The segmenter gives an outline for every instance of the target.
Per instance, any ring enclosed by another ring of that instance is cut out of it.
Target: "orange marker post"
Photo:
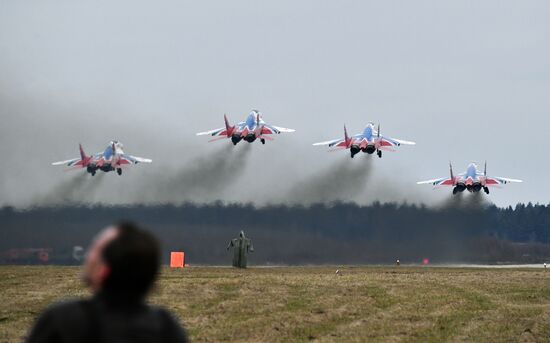
[[[171,268],[184,268],[185,264],[185,253],[183,252],[171,252],[170,265]]]

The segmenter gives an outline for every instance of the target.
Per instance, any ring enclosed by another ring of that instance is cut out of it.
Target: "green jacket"
[[[245,237],[244,231],[241,231],[238,238],[235,238],[231,240],[227,248],[228,251],[233,246],[233,261],[232,266],[239,268],[247,268],[247,252],[253,252],[254,250],[251,240]]]

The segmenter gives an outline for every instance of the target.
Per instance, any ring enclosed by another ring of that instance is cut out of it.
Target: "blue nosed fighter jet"
[[[272,138],[267,135],[294,132],[294,129],[285,128],[267,124],[263,119],[259,111],[255,110],[252,110],[245,120],[235,125],[230,125],[230,124],[226,115],[224,115],[225,127],[204,132],[200,132],[195,135],[210,135],[208,136],[218,137],[210,140],[210,142],[227,138],[230,138],[233,144],[236,145],[242,140],[251,143],[258,139],[264,144],[266,140],[272,140]]]
[[[382,151],[396,151],[392,148],[402,145],[415,145],[415,142],[407,141],[380,135],[380,124],[376,130],[373,123],[371,121],[365,128],[363,132],[350,137],[348,135],[346,127],[344,125],[344,138],[336,139],[312,144],[316,146],[327,146],[336,149],[349,149],[352,158],[361,151],[368,154],[377,153],[378,157],[382,158]]]
[[[501,185],[513,182],[522,182],[522,180],[500,177],[491,177],[487,176],[487,165],[486,161],[483,173],[479,172],[475,163],[470,163],[467,168],[466,172],[455,176],[452,168],[452,164],[449,165],[450,169],[450,177],[449,177],[417,182],[417,184],[432,184],[436,188],[443,186],[449,186],[453,187],[453,195],[467,190],[470,192],[479,192],[482,188],[486,194],[489,194],[489,187],[497,187]]]
[[[98,170],[105,172],[116,171],[118,175],[122,175],[122,168],[131,165],[141,163],[152,163],[151,159],[134,156],[127,154],[123,151],[123,146],[121,142],[117,141],[111,141],[104,151],[90,156],[86,155],[81,145],[79,146],[80,152],[80,157],[68,160],[51,163],[54,165],[64,165],[68,167],[68,170],[81,169],[85,168],[87,172],[94,176]]]

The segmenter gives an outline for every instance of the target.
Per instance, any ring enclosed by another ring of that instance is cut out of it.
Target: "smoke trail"
[[[490,206],[491,202],[485,195],[480,192],[472,193],[460,192],[456,194],[452,194],[446,199],[438,206],[435,208],[442,209],[451,209],[455,208],[457,209],[474,210],[478,209],[481,210],[486,208]]]
[[[83,184],[78,196],[75,200],[75,202],[80,203],[86,203],[97,202],[96,196],[101,192],[101,186],[105,181],[106,177],[107,179],[106,173],[101,172],[92,177]]]
[[[364,193],[370,176],[372,171],[372,156],[366,156],[366,158],[361,158],[351,161],[348,159],[339,161],[317,174],[294,185],[285,198],[289,203],[303,203],[307,204],[320,202],[343,201],[353,200]]]
[[[181,168],[174,170],[165,171],[158,182],[154,182],[151,187],[147,187],[147,194],[144,194],[141,198],[152,202],[163,203],[171,202],[178,203],[203,199],[214,192],[217,194],[231,186],[234,181],[241,175],[242,171],[246,164],[251,150],[251,144],[245,143],[237,146],[227,145],[213,153],[206,156],[199,157],[191,161]]]
[[[474,193],[470,196],[471,200],[470,205],[475,207],[478,208],[483,209],[489,207],[492,203],[492,202],[488,196],[481,192],[476,192],[478,193]]]
[[[92,202],[96,190],[103,181],[103,174],[101,173],[94,177],[83,171],[75,171],[79,174],[69,176],[68,178],[55,185],[54,188],[44,194],[37,196],[32,203],[33,205],[42,206],[48,206],[74,204],[80,204]]]

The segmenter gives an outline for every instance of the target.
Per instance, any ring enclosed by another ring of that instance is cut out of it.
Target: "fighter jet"
[[[415,145],[415,142],[407,141],[388,137],[380,135],[380,124],[375,130],[374,125],[371,121],[365,128],[362,133],[349,137],[347,131],[346,126],[344,126],[344,138],[321,142],[312,144],[315,146],[327,146],[335,149],[349,149],[352,158],[361,151],[368,154],[373,154],[375,151],[380,159],[382,156],[382,151],[396,151],[392,148],[402,145]]]
[[[252,110],[247,117],[245,121],[240,122],[231,126],[226,115],[224,115],[225,127],[204,132],[200,132],[196,134],[197,136],[206,135],[217,137],[209,141],[210,142],[227,138],[230,138],[233,144],[236,145],[242,140],[252,143],[258,138],[264,145],[266,140],[274,140],[267,135],[295,132],[294,129],[285,128],[267,124],[262,118],[260,112],[256,110]]]
[[[453,173],[452,165],[450,162],[450,177],[417,182],[417,184],[432,184],[435,188],[441,186],[452,186],[454,195],[465,190],[472,192],[478,192],[483,189],[486,194],[489,194],[489,187],[498,186],[512,182],[522,182],[522,180],[499,177],[491,177],[487,176],[487,163],[485,162],[484,170],[483,173],[479,172],[475,163],[470,163],[467,168],[466,172],[455,176]]]
[[[105,172],[116,171],[118,175],[122,175],[122,168],[133,164],[144,163],[152,163],[151,159],[144,158],[130,155],[124,153],[122,143],[117,141],[111,141],[104,151],[90,156],[86,155],[81,144],[79,145],[80,153],[80,158],[76,158],[52,163],[52,165],[65,165],[71,168],[67,170],[86,168],[87,172],[94,176],[98,170]]]

